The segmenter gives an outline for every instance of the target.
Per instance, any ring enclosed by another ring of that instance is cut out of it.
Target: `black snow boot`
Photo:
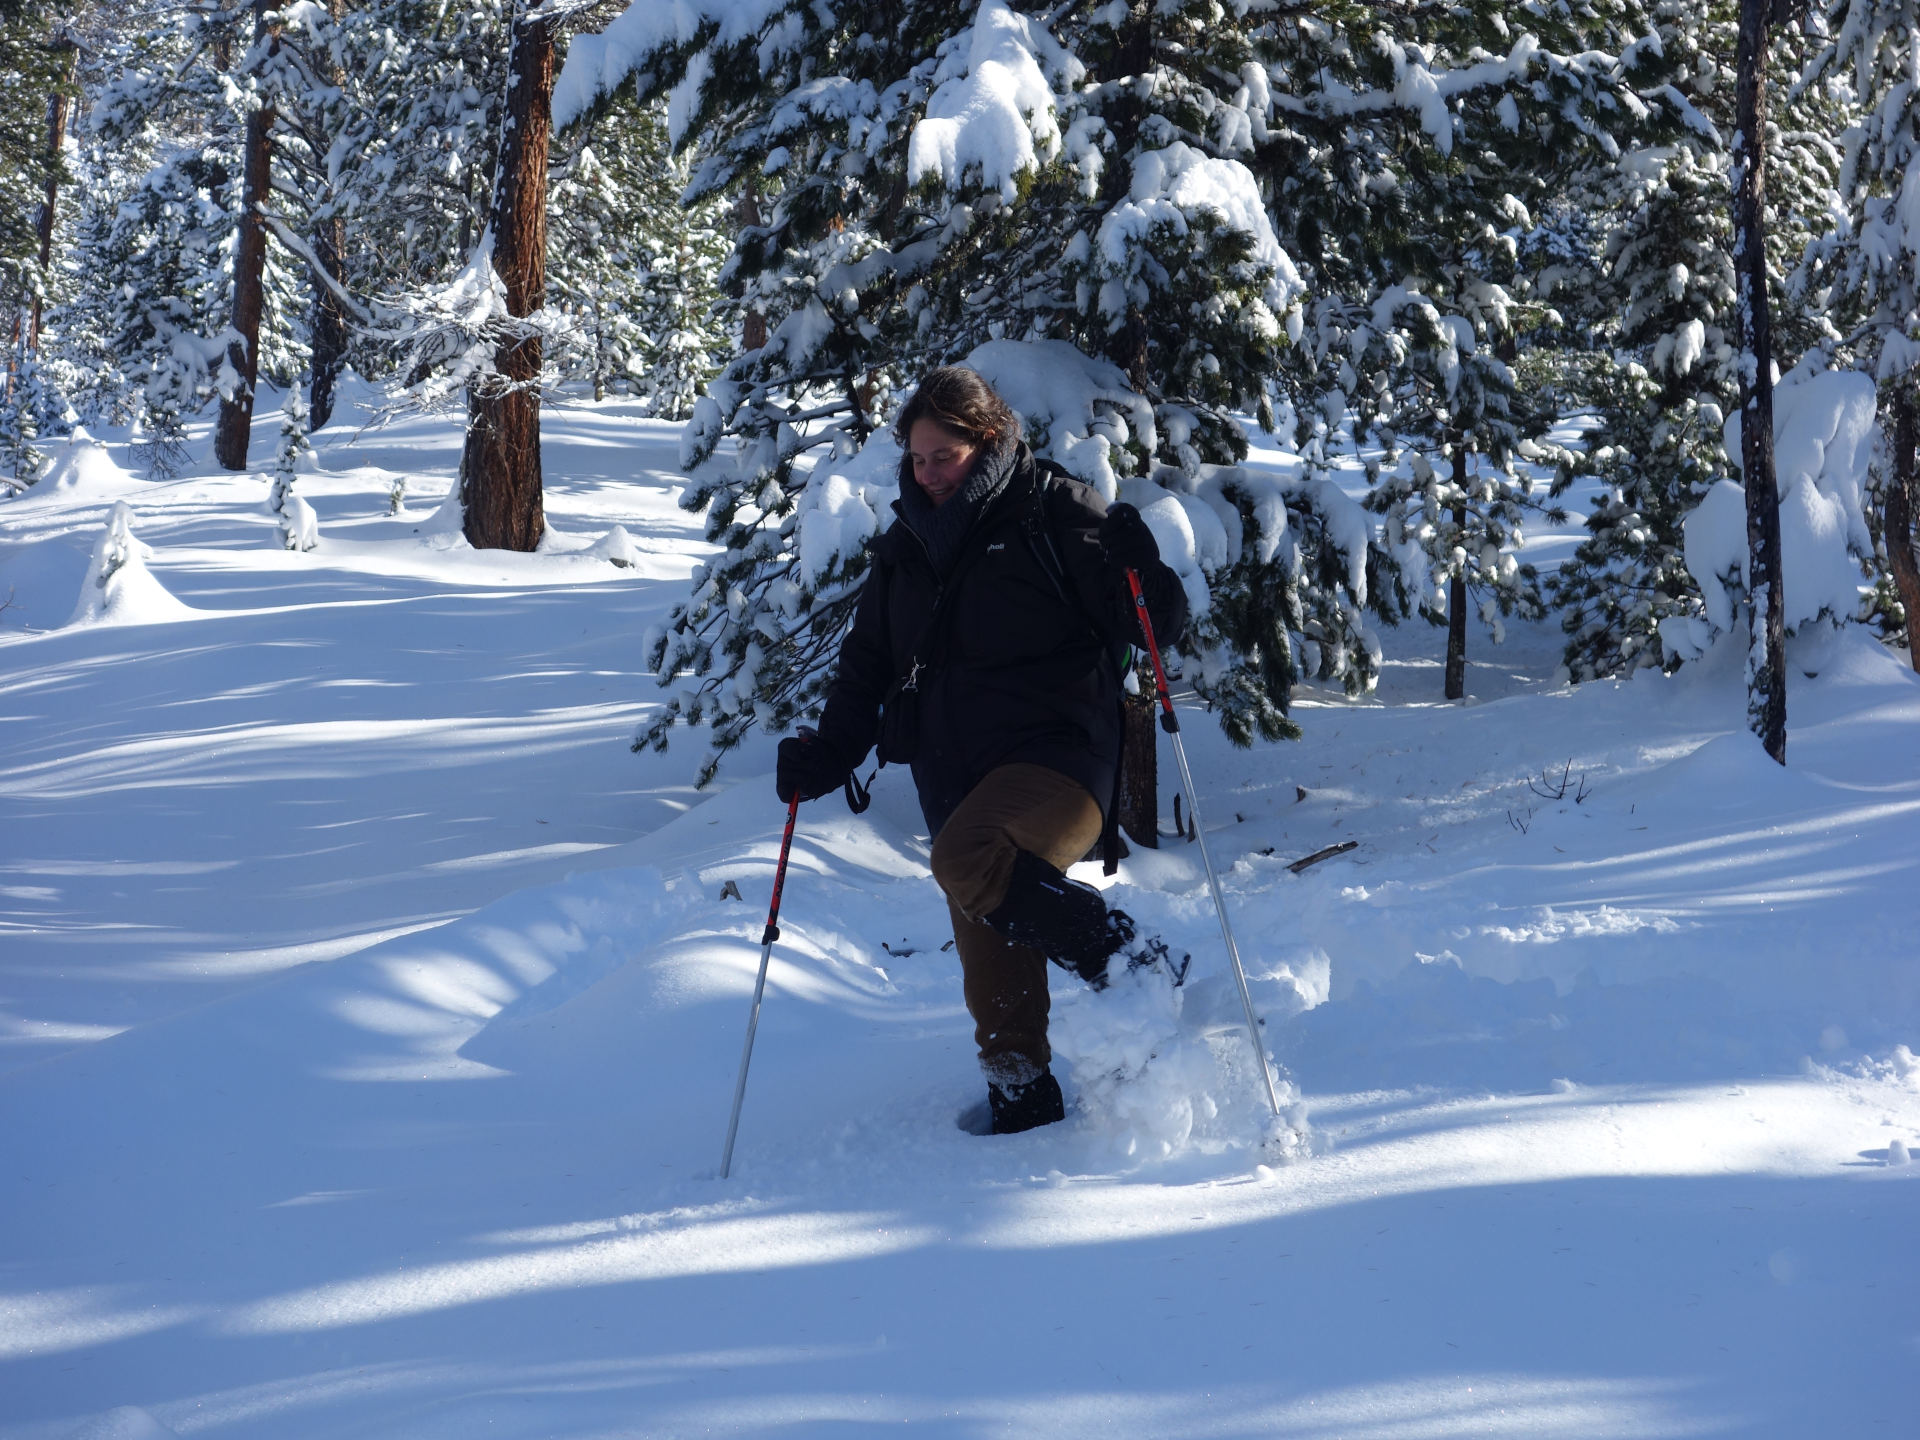
[[[1171,956],[1164,941],[1139,935],[1134,921],[1123,911],[1108,909],[1098,889],[1070,879],[1038,856],[1017,850],[1006,895],[999,907],[982,918],[983,922],[1014,943],[1030,946],[1098,990],[1106,988],[1110,961],[1123,954],[1130,969],[1151,963],[1164,965],[1176,986],[1184,980],[1189,956]]]
[[[1012,1134],[1059,1122],[1066,1117],[1061,1087],[1049,1071],[1042,1071],[1038,1077],[1024,1085],[1003,1085],[990,1081],[988,1092],[993,1134]]]

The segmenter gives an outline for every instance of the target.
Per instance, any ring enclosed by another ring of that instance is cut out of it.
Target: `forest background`
[[[1914,522],[1919,5],[1678,3],[1302,5],[1263,0],[864,3],[860,0],[422,0],[37,6],[4,0],[0,324],[11,341],[0,425],[0,486],[24,494],[62,436],[131,423],[140,460],[159,478],[182,465],[186,420],[216,406],[219,463],[262,471],[288,547],[313,543],[301,460],[349,370],[385,386],[391,411],[464,406],[468,419],[456,518],[476,547],[540,545],[539,400],[562,388],[642,398],[654,415],[685,420],[683,500],[724,548],[647,647],[670,700],[634,741],[663,747],[676,724],[709,726],[711,770],[751,728],[785,729],[816,705],[894,481],[889,416],[927,366],[969,362],[1014,396],[1037,451],[1146,512],[1197,602],[1184,675],[1236,742],[1294,734],[1288,701],[1302,678],[1369,692],[1398,623],[1447,625],[1446,694],[1462,690],[1468,617],[1560,615],[1571,679],[1681,667],[1775,600],[1774,630],[1865,622],[1920,661]],[[1576,492],[1595,496],[1573,558],[1545,575],[1519,557],[1525,525]],[[276,455],[248,455],[253,393],[263,379],[290,392]],[[1304,463],[1287,479],[1244,466],[1250,426],[1276,433]],[[1740,478],[1771,431],[1777,505],[1749,507]],[[1749,679],[1755,713],[1777,667],[1758,623]],[[1329,479],[1342,456],[1366,468],[1360,501]],[[1739,214],[1742,184],[1764,183],[1765,208]],[[1740,426],[1772,385],[1772,424]]]

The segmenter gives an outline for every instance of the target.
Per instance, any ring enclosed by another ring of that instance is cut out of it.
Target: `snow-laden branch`
[[[1336,80],[1327,80],[1319,89],[1300,96],[1276,92],[1271,99],[1278,110],[1299,115],[1346,116],[1397,111],[1412,111],[1442,154],[1450,154],[1453,141],[1451,102],[1476,90],[1524,82],[1542,47],[1532,33],[1521,33],[1505,59],[1489,59],[1454,68],[1432,68],[1422,47],[1403,45],[1384,32],[1375,39],[1377,47],[1393,66],[1394,84],[1391,89],[1355,90]]]
[[[262,219],[278,240],[309,266],[312,273],[342,305],[354,319],[365,326],[374,323],[371,314],[327,269],[307,242],[288,226],[283,219],[274,212],[262,205],[260,212]]]
[[[715,44],[732,45],[754,36],[790,0],[636,0],[598,35],[584,34],[574,38],[552,96],[552,122],[557,131],[575,122],[605,96],[667,49],[692,45],[710,30]]]

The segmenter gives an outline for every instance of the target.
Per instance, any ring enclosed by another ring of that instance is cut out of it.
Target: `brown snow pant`
[[[931,850],[931,871],[947,898],[962,969],[965,1001],[974,1020],[982,1070],[988,1080],[1004,1085],[1026,1084],[1048,1067],[1051,1053],[1047,1038],[1049,1007],[1047,961],[1037,950],[1013,944],[975,918],[993,912],[1005,898],[1016,850],[1027,850],[1063,870],[1083,857],[1102,832],[1100,806],[1082,785],[1058,772],[1039,765],[1020,763],[996,767],[967,795],[943,827]]]

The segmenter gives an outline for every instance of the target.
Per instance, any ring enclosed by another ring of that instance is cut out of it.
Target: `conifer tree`
[[[1479,590],[1482,617],[1540,613],[1541,599],[1531,569],[1515,559],[1521,513],[1532,505],[1530,467],[1558,458],[1544,438],[1557,413],[1552,390],[1516,384],[1515,369],[1562,328],[1537,291],[1552,252],[1530,253],[1525,243],[1590,157],[1618,154],[1610,129],[1647,109],[1633,89],[1644,59],[1633,38],[1640,11],[1413,3],[1392,10],[1340,5],[1272,28],[1263,37],[1279,100],[1261,160],[1287,244],[1305,265],[1310,295],[1303,343],[1289,354],[1287,372],[1301,447],[1315,473],[1328,474],[1341,449],[1383,451],[1370,504],[1385,516],[1385,539],[1398,574],[1374,594],[1449,624],[1447,690],[1461,691],[1469,594]],[[1406,469],[1396,463],[1409,448],[1421,457]]]
[[[1729,473],[1721,437],[1722,422],[1737,404],[1728,158],[1719,118],[1729,112],[1732,17],[1707,7],[1680,7],[1658,18],[1658,45],[1642,47],[1639,92],[1651,97],[1647,116],[1623,137],[1619,156],[1590,170],[1579,196],[1603,236],[1592,266],[1571,266],[1555,298],[1598,343],[1561,359],[1567,408],[1587,408],[1596,419],[1583,444],[1564,455],[1552,486],[1557,497],[1585,479],[1597,487],[1582,543],[1548,585],[1568,637],[1564,662],[1572,679],[1588,680],[1650,666],[1673,668],[1679,658],[1661,637],[1660,624],[1699,614],[1701,597],[1684,561],[1682,521],[1714,483]]]
[[[280,48],[278,27],[270,22],[271,0],[252,0],[252,42],[238,68],[244,117],[240,154],[240,201],[233,261],[231,317],[219,379],[220,405],[214,440],[215,456],[228,470],[243,470],[247,463],[255,388],[259,377],[260,331],[266,299],[267,206],[271,203],[273,138],[277,108],[272,88],[260,84],[262,73],[273,66]]]
[[[663,105],[642,106],[625,95],[593,121],[565,137],[551,192],[548,287],[551,300],[571,311],[580,334],[572,373],[587,379],[597,400],[615,383],[648,401],[652,414],[683,420],[731,350],[717,279],[730,248],[725,233],[726,201],[714,198],[689,206],[680,203],[693,174],[689,156],[669,148]]]
[[[703,157],[688,198],[723,195],[752,183],[758,223],[742,227],[723,279],[744,310],[766,316],[767,342],[730,363],[697,407],[683,447],[690,507],[707,511],[709,535],[727,546],[651,650],[663,680],[685,671],[696,677],[640,742],[661,744],[677,720],[712,720],[715,760],[754,724],[783,728],[816,703],[866,562],[858,541],[878,524],[896,470],[880,434],[897,396],[925,366],[976,356],[1023,415],[1036,449],[1106,491],[1162,473],[1199,484],[1246,453],[1234,409],[1265,410],[1265,380],[1282,346],[1297,283],[1245,164],[1266,92],[1242,28],[1205,3],[1055,9],[923,0],[902,7],[843,0],[836,5],[774,4],[750,27],[718,13],[679,30],[659,10],[636,5],[601,36],[576,39],[558,104],[566,116],[582,114],[635,72],[644,95],[667,95],[676,141],[696,140]],[[1262,647],[1288,639],[1249,605],[1250,637],[1196,627],[1208,654],[1197,678],[1233,734],[1283,733],[1287,665]],[[810,535],[836,536],[815,554]]]
[[[0,339],[15,347],[28,340],[34,304],[44,293],[44,269],[40,261],[42,207],[50,185],[57,184],[63,172],[58,146],[49,142],[49,122],[61,106],[68,83],[70,47],[63,45],[50,8],[23,0],[0,2],[0,312],[7,326]]]
[[[499,301],[497,321],[502,337],[490,366],[472,372],[467,383],[468,419],[459,477],[466,538],[477,548],[536,549],[544,529],[539,419],[542,342],[539,330],[520,324],[544,304],[550,107],[554,70],[555,21],[520,0],[511,23],[506,99],[487,232],[478,246],[474,263]]]
[[[1657,44],[1639,48],[1646,115],[1622,133],[1618,159],[1591,168],[1579,199],[1604,234],[1601,267],[1579,274],[1557,296],[1597,343],[1560,359],[1567,409],[1590,409],[1597,422],[1558,468],[1556,496],[1584,478],[1599,486],[1582,544],[1549,585],[1569,637],[1564,660],[1573,679],[1587,679],[1654,665],[1669,670],[1698,653],[1705,612],[1699,584],[1685,564],[1683,523],[1717,482],[1733,474],[1721,428],[1739,404],[1739,349],[1732,237],[1735,7],[1716,5],[1657,8]],[[1791,28],[1774,36],[1768,78],[1776,105],[1768,133],[1771,224],[1765,250],[1782,369],[1795,358],[1830,351],[1844,317],[1796,273],[1803,251],[1826,223],[1846,117],[1828,90],[1794,84],[1809,41]]]
[[[1861,114],[1844,136],[1844,163],[1837,181],[1843,223],[1808,247],[1805,287],[1847,303],[1853,323],[1842,326],[1841,354],[1873,374],[1880,388],[1884,444],[1877,482],[1879,540],[1891,591],[1890,604],[1905,629],[1912,666],[1920,671],[1920,533],[1914,522],[1920,489],[1916,482],[1916,371],[1920,369],[1920,219],[1920,177],[1913,173],[1920,149],[1920,9],[1912,0],[1845,0],[1832,7],[1832,39],[1810,57],[1805,88],[1827,81],[1847,85]]]
[[[181,462],[184,419],[240,378],[227,362],[236,337],[229,327],[234,297],[233,246],[242,199],[241,166],[246,90],[235,83],[234,68],[246,65],[253,23],[251,10],[207,9],[116,39],[100,66],[105,72],[79,135],[89,174],[76,231],[85,247],[73,262],[81,282],[63,319],[63,346],[74,352],[104,350],[108,373],[129,389],[140,428],[140,448],[155,470],[168,474]],[[262,273],[262,326],[257,336],[259,372],[283,380],[295,373],[294,277],[268,251]],[[94,400],[112,410],[122,402],[95,389]],[[66,367],[84,374],[88,368],[75,360]]]

